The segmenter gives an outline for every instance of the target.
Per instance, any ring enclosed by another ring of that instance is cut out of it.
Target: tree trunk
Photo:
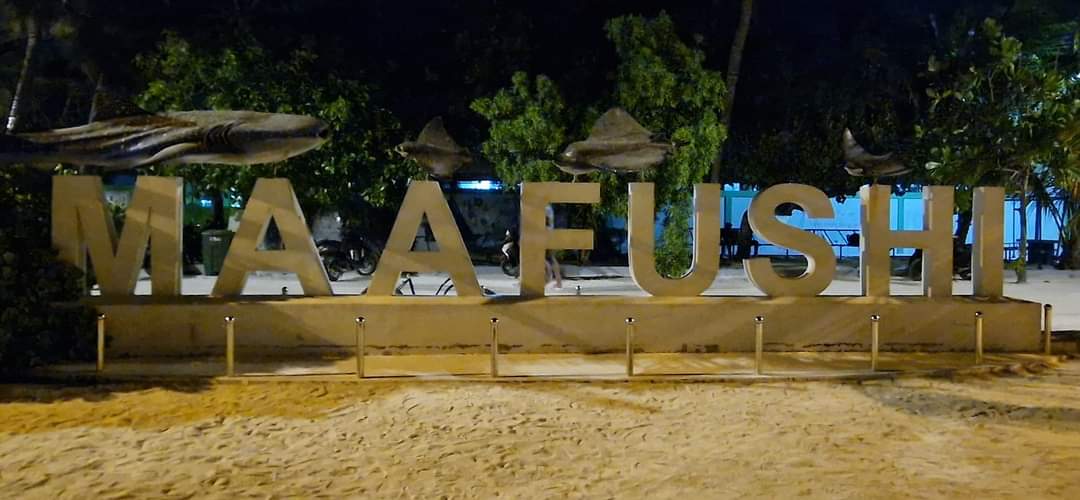
[[[62,124],[68,124],[67,118],[73,105],[76,92],[74,84],[68,84],[65,100],[60,116],[59,121]]]
[[[209,227],[211,229],[227,229],[227,224],[225,215],[224,198],[224,194],[219,190],[215,190],[209,194],[211,194],[212,207],[213,215]]]
[[[969,206],[969,209],[959,211],[956,230],[954,235],[956,244],[961,245],[965,244],[968,236],[973,219],[973,213]]]
[[[1029,202],[1028,197],[1028,173],[1024,173],[1022,188],[1020,194],[1020,237],[1018,255],[1018,260],[1016,264],[1016,283],[1021,284],[1027,282],[1026,268],[1027,250],[1027,216],[1026,209]]]
[[[753,240],[754,234],[748,220],[749,209],[743,213],[738,231],[736,246],[736,259],[740,261],[751,257],[751,251],[753,247]]]
[[[1069,246],[1067,256],[1069,256],[1062,260],[1066,260],[1068,270],[1069,269],[1080,269],[1080,239],[1075,234],[1071,239],[1068,246]]]
[[[1062,222],[1061,226],[1062,242],[1062,261],[1067,269],[1080,269],[1080,189],[1073,188],[1066,190],[1065,199],[1062,205]]]
[[[971,202],[959,204],[957,204],[957,225],[954,234],[954,239],[957,245],[961,245],[965,243],[970,229],[973,218],[973,207]]]
[[[25,100],[31,74],[30,70],[33,58],[39,37],[36,24],[32,19],[27,19],[25,22],[27,33],[27,41],[23,61],[16,84],[15,91],[12,96],[11,104],[6,122],[5,133],[9,134],[13,133],[17,126],[19,117],[22,110],[21,104]]]
[[[87,122],[88,124],[92,122],[96,116],[98,111],[97,109],[98,103],[103,101],[99,100],[99,94],[105,92],[104,76],[104,72],[99,72],[95,82],[95,87],[91,97],[90,109],[87,118]]]
[[[753,9],[753,0],[742,0],[740,19],[731,48],[729,56],[726,80],[727,94],[725,98],[725,107],[723,117],[723,124],[730,139],[730,127],[734,101],[745,44],[748,35]],[[729,141],[725,140],[721,145],[713,164],[710,179],[714,184],[720,181],[720,170],[724,149],[724,145]]]
[[[1070,269],[1080,269],[1080,202],[1076,202],[1066,199],[1067,204],[1075,203],[1071,209],[1067,205],[1063,207],[1063,210],[1068,210],[1063,218],[1064,222],[1061,226],[1061,240],[1063,248],[1062,259],[1065,268]]]

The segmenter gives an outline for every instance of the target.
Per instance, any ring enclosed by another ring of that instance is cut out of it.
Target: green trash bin
[[[204,274],[210,276],[215,276],[219,274],[227,253],[233,236],[233,232],[228,230],[206,230],[201,233],[202,243],[202,254],[204,269]]]

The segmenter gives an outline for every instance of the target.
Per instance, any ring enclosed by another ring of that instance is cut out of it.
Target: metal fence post
[[[226,375],[230,377],[235,376],[235,364],[234,360],[235,356],[235,330],[234,325],[235,321],[235,317],[231,316],[227,316],[223,319],[225,320],[226,338]]]
[[[980,310],[975,313],[975,364],[979,365],[983,363],[983,314]]]
[[[755,375],[762,375],[763,371],[763,346],[764,324],[765,318],[759,315],[754,317],[755,325]]]
[[[494,317],[490,318],[491,326],[491,335],[490,358],[490,373],[492,377],[498,377],[499,375],[497,362],[499,349],[498,344],[498,318]]]
[[[1052,354],[1052,318],[1053,306],[1050,304],[1045,304],[1044,307],[1043,323],[1044,339],[1044,353],[1048,355]]]
[[[631,378],[634,374],[633,347],[634,328],[635,320],[633,317],[627,317],[625,321],[626,323],[626,376]]]
[[[871,351],[871,371],[877,371],[879,354],[879,329],[880,315],[874,314],[870,316],[871,322],[871,334],[872,338]]]
[[[364,317],[360,316],[355,319],[356,326],[355,330],[356,336],[356,368],[358,378],[365,378],[365,347],[366,321]]]
[[[96,363],[96,370],[99,374],[104,370],[105,356],[106,317],[105,313],[100,313],[97,317],[97,327],[96,350],[97,354]]]

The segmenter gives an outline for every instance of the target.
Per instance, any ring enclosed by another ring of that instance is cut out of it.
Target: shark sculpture
[[[451,178],[454,172],[463,166],[472,162],[472,157],[468,150],[457,144],[445,130],[441,117],[436,117],[426,124],[415,141],[406,141],[396,146],[395,151],[403,157],[414,160],[436,178]]]
[[[166,163],[181,164],[196,163],[242,165],[278,162],[314,149],[329,139],[329,129],[323,121],[309,116],[241,111],[195,111],[150,113],[110,97],[98,97],[94,103],[94,115],[89,124],[76,127],[0,136],[0,163],[21,163],[52,166],[59,163],[81,166],[100,166],[109,172]]]
[[[570,144],[555,161],[558,168],[575,176],[599,170],[613,171],[618,173],[637,172],[656,166],[663,162],[673,150],[673,144],[659,141],[656,136],[642,126],[622,108],[612,108],[605,112],[594,124],[587,139]]]
[[[872,177],[872,183],[876,185],[878,177],[890,177],[902,175],[911,172],[911,168],[892,158],[892,153],[877,155],[871,154],[855,141],[853,135],[849,129],[845,129],[843,135],[843,143],[844,157],[846,161],[845,170],[852,176]]]

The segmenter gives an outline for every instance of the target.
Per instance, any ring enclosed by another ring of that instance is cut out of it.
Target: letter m
[[[181,210],[183,183],[179,177],[138,177],[133,195],[125,213],[122,236],[118,241],[111,213],[106,204],[101,178],[96,176],[55,176],[53,180],[52,217],[52,239],[61,259],[86,271],[88,252],[102,296],[129,295],[133,293],[148,245],[151,249],[151,267],[152,293],[156,295],[180,295],[181,265],[182,225]]]

